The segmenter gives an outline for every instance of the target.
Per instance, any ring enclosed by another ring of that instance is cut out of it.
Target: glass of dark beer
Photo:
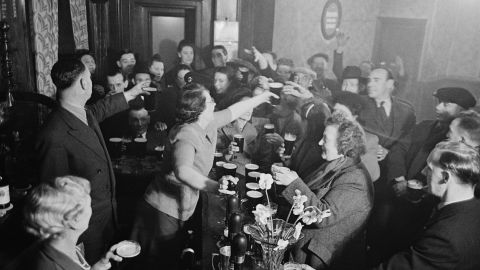
[[[242,134],[235,134],[233,137],[234,141],[236,144],[238,148],[238,152],[241,153],[243,153],[244,147],[244,138]]]
[[[122,144],[122,138],[109,138],[109,141],[108,148],[111,158],[115,159],[120,157],[121,156]]]
[[[293,147],[295,143],[296,139],[296,135],[289,133],[285,133],[284,138],[284,145],[285,149],[284,154],[286,156],[291,156],[293,151]]]
[[[274,125],[270,123],[268,123],[264,125],[265,134],[274,133],[275,129]]]
[[[133,143],[134,145],[134,153],[137,157],[141,157],[145,156],[146,151],[147,139],[143,138],[135,138]]]
[[[270,82],[269,85],[270,91],[280,97],[281,93],[282,90],[284,85],[282,83],[276,82]],[[273,105],[277,105],[280,104],[280,98],[271,98],[271,102]]]
[[[223,169],[224,175],[230,175],[234,177],[236,177],[236,175],[237,165],[232,163],[227,163],[223,164]]]
[[[248,163],[250,164],[245,164],[245,178],[248,178],[248,174],[251,172],[260,170],[259,169],[259,166],[256,164]]]
[[[423,197],[424,193],[423,187],[424,187],[422,182],[418,180],[414,179],[407,181],[407,198],[410,202],[415,203],[417,203],[421,201]]]

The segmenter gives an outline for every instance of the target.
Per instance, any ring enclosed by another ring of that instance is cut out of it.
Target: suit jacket
[[[420,173],[426,165],[427,158],[430,153],[438,143],[446,139],[449,128],[449,123],[442,123],[436,120],[425,120],[416,125],[413,130],[411,144],[406,154],[405,161],[406,166],[403,171],[396,173],[405,175],[406,179],[416,179],[421,180],[425,177]]]
[[[396,254],[375,269],[389,270],[400,269],[405,270],[409,269],[436,270],[444,270],[458,269],[467,270],[480,269],[480,258],[479,254],[480,246],[480,202],[477,198],[465,201],[459,202],[447,205],[437,211],[428,222],[422,235],[410,248],[402,252]]]
[[[18,257],[5,268],[5,270],[83,270],[83,268],[66,255],[54,248],[49,245],[44,241],[36,243],[27,249]]]
[[[359,120],[364,124],[364,129],[368,132],[378,136],[380,145],[389,150],[389,153],[385,159],[386,171],[385,175],[387,180],[389,180],[402,175],[398,175],[400,168],[405,168],[405,156],[410,145],[411,137],[411,132],[416,122],[416,119],[413,106],[404,100],[400,99],[396,97],[392,97],[392,104],[390,118],[393,118],[393,127],[390,131],[385,127],[376,111],[377,111],[376,104],[374,100],[365,96],[365,107],[360,114]]]
[[[74,175],[82,177],[90,181],[93,214],[90,223],[101,220],[103,216],[115,214],[115,178],[110,158],[104,141],[98,123],[113,114],[129,108],[123,94],[117,94],[106,98],[86,109],[89,127],[71,113],[60,106],[51,113],[37,139],[36,149],[41,181],[52,181],[55,177],[67,175]]]
[[[346,269],[361,269],[361,265],[364,265],[366,256],[365,229],[367,220],[373,205],[373,185],[365,168],[361,162],[348,158],[338,167],[325,171],[329,163],[325,164],[304,180],[296,179],[282,192],[282,196],[292,204],[296,189],[309,198],[305,206],[316,206],[321,210],[331,209],[332,215],[326,218],[320,223],[308,226],[303,230],[305,237],[297,244],[296,259],[301,259],[297,262],[303,262],[301,254],[307,250],[315,254],[331,268]]]

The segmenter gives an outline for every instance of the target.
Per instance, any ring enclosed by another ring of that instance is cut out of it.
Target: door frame
[[[380,52],[382,27],[386,25],[398,25],[403,26],[407,28],[413,28],[417,29],[419,27],[423,29],[423,38],[422,47],[419,53],[419,60],[416,74],[409,74],[409,82],[417,81],[420,76],[423,59],[423,53],[425,44],[426,32],[427,19],[407,18],[385,17],[378,17],[376,25],[374,43],[372,51],[372,62],[378,64],[380,59]]]
[[[195,32],[194,43],[198,48],[202,48],[211,44],[212,40],[212,0],[127,0],[118,1],[118,8],[116,9],[118,26],[119,26],[120,39],[117,45],[113,44],[117,49],[130,48],[143,57],[148,57],[151,53],[151,41],[141,41],[150,43],[143,47],[150,50],[146,52],[135,51],[135,33],[140,29],[132,29],[133,22],[135,14],[135,6],[151,8],[154,7],[166,10],[171,9],[176,10],[180,9],[189,10],[194,10],[195,14]],[[147,31],[151,31],[151,29],[141,29]]]

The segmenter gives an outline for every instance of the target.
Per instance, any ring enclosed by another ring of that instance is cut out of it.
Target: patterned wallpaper
[[[58,60],[58,0],[37,0],[32,2],[32,20],[34,45],[36,78],[37,86],[39,93],[52,97],[55,95],[55,87],[50,77],[50,72],[53,65]]]
[[[323,39],[320,26],[321,22],[321,16],[326,0],[296,0],[294,5],[292,0],[277,0],[275,3],[275,14],[273,44],[273,51],[277,53],[279,57],[286,57],[290,58],[294,61],[296,66],[307,66],[306,62],[309,56],[315,53],[320,52],[328,53],[333,58],[333,51],[336,47],[336,43],[334,39],[327,41]],[[380,0],[341,0],[342,8],[342,19],[340,27],[341,30],[351,37],[345,50],[344,59],[344,65],[357,65],[363,60],[369,60],[371,57],[374,39],[376,19],[379,12],[379,4]],[[334,77],[331,73],[329,77]]]
[[[76,49],[89,49],[88,42],[87,14],[85,0],[70,0],[70,10],[72,21],[72,25],[75,44]]]

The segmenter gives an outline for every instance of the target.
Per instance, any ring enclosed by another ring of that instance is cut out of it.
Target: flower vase
[[[268,243],[264,243],[262,242],[261,244],[262,250],[263,268],[266,270],[278,270],[282,269],[282,263],[286,249],[287,248],[281,249],[275,249],[276,245],[277,244],[273,245]]]
[[[302,232],[296,239],[294,236],[295,228],[293,224],[287,223],[281,219],[274,219],[270,221],[272,225],[271,227],[262,225],[256,223],[247,225],[248,232],[255,241],[261,245],[262,249],[263,266],[265,270],[274,270],[283,269],[281,264],[287,247],[279,247],[278,244],[279,238],[288,241],[288,245],[291,245],[295,243],[304,236]]]

